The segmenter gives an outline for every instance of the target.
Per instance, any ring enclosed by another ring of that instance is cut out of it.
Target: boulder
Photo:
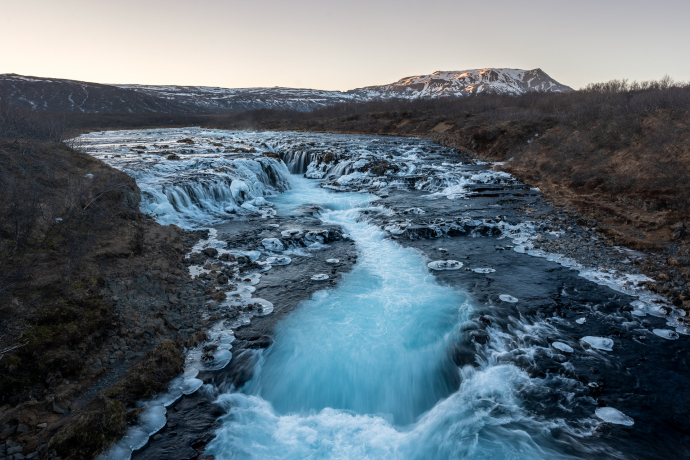
[[[218,254],[218,250],[214,248],[206,248],[202,250],[202,253],[206,255],[207,257],[211,257],[215,258]]]

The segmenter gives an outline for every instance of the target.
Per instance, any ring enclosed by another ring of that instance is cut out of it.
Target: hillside
[[[40,450],[40,458],[89,459],[124,433],[126,424],[136,421],[136,412],[125,415],[125,407],[166,387],[168,380],[180,372],[184,361],[183,348],[204,325],[199,324],[200,306],[207,292],[186,274],[184,254],[199,238],[174,226],[161,226],[138,210],[140,191],[134,179],[87,154],[61,144],[60,123],[0,106],[0,192],[4,198],[0,204],[0,439],[9,446],[18,445],[30,459]],[[186,303],[171,313],[168,309],[180,289],[194,289],[197,304]],[[173,313],[183,330],[173,329],[160,318]],[[120,292],[120,297],[105,297],[105,293]]]
[[[547,93],[572,91],[572,89],[555,81],[540,69],[528,70],[487,68],[474,70],[442,72],[405,78],[394,83],[350,90],[346,92],[275,87],[271,88],[226,88],[195,86],[108,85],[68,80],[21,76],[13,74],[0,74],[0,97],[14,105],[28,109],[55,112],[112,114],[117,113],[140,114],[223,114],[262,109],[310,111],[342,103],[357,103],[389,99],[420,99],[446,97],[456,98],[480,94],[500,94],[517,96],[531,92]]]
[[[110,85],[69,80],[23,76],[12,74],[2,74],[0,78],[0,98],[22,108],[40,111],[86,113],[188,113],[196,111],[176,102],[129,89]]]

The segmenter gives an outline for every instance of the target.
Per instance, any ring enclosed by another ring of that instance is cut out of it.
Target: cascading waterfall
[[[179,154],[179,159],[171,160],[145,153],[132,154],[129,145],[138,144],[137,148],[144,147],[161,148],[155,143],[161,135],[169,138],[174,136],[189,137],[189,130],[178,134],[175,130],[145,130],[141,131],[124,131],[100,136],[96,134],[89,136],[87,146],[89,153],[98,156],[134,177],[142,192],[141,211],[154,215],[161,224],[175,224],[182,227],[207,226],[236,214],[264,213],[260,206],[261,198],[283,192],[289,188],[289,173],[285,165],[276,159],[263,156],[257,152],[248,156],[244,146],[237,152],[222,155],[208,147],[227,137],[209,133],[195,143],[196,150],[189,149],[186,144],[178,144],[176,148],[166,145],[166,152]],[[115,141],[126,142],[115,148]],[[234,144],[240,143],[232,139]]]
[[[306,172],[310,163],[318,158],[318,154],[304,151],[286,151],[279,154],[281,158],[287,166],[288,170],[291,174],[302,174]]]
[[[185,178],[181,184],[168,185],[157,182],[139,181],[143,197],[141,207],[144,212],[160,216],[161,223],[175,223],[179,225],[184,221],[196,223],[209,222],[210,215],[216,219],[227,218],[229,212],[235,211],[248,199],[243,199],[234,194],[232,185],[233,181],[247,185],[247,197],[254,198],[281,192],[290,188],[284,165],[272,160],[263,158],[255,161],[243,160],[234,162],[233,166],[237,169],[232,172],[221,172],[214,174],[195,174]],[[236,172],[245,172],[241,176]]]
[[[341,225],[354,239],[362,256],[352,270],[334,290],[320,291],[277,326],[275,343],[260,360],[254,378],[240,390],[218,396],[229,412],[207,451],[221,459],[295,459],[372,458],[381,459],[480,458],[505,459],[568,458],[548,431],[552,428],[570,429],[565,423],[536,421],[522,410],[518,391],[526,385],[539,386],[517,367],[488,358],[479,369],[455,367],[448,351],[472,312],[471,301],[462,293],[436,283],[419,254],[385,238],[385,233],[359,218],[361,208],[369,206],[370,194],[330,193],[305,179],[295,179],[290,192],[271,199],[282,213],[306,203],[318,203],[327,210],[322,213],[322,220]],[[496,353],[503,352],[506,345],[495,341]]]

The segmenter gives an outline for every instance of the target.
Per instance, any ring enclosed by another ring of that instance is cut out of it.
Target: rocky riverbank
[[[4,194],[9,197],[2,208],[4,223],[17,221],[17,211],[25,219],[18,228],[26,233],[26,240],[15,243],[13,251],[3,255],[1,359],[0,458],[90,458],[121,435],[133,418],[124,412],[126,406],[163,390],[184,362],[183,348],[199,341],[196,334],[204,332],[217,292],[189,276],[185,255],[199,240],[199,236],[172,226],[162,226],[138,211],[139,189],[131,178],[91,157],[57,144],[23,141],[1,146],[9,167],[3,171]],[[8,233],[3,233],[3,250],[12,249]],[[23,159],[22,169],[13,169],[12,159]]]

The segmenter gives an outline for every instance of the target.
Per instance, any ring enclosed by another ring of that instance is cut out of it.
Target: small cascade
[[[342,161],[335,165],[328,171],[329,177],[334,176],[332,177],[336,179],[339,177],[350,174],[350,173],[354,172],[354,168],[352,166],[352,161]]]
[[[272,157],[264,156],[254,147],[249,148],[246,141],[227,140],[228,136],[219,136],[217,132],[192,129],[184,132],[177,130],[154,130],[113,132],[81,136],[87,152],[126,172],[136,179],[142,193],[141,210],[156,217],[161,224],[175,224],[185,228],[211,225],[216,222],[236,216],[255,214],[271,215],[270,206],[262,197],[280,194],[290,188],[289,173],[284,163]],[[187,138],[194,137],[194,149],[181,147],[188,143],[173,144],[176,138]],[[220,155],[217,147],[219,139],[227,143],[226,150],[233,153]],[[163,149],[165,153],[174,152],[178,158],[172,159],[165,156],[154,156],[153,152]],[[130,144],[136,144],[137,148],[133,150]]]
[[[305,174],[310,163],[317,160],[319,156],[317,153],[304,151],[286,151],[278,153],[287,166],[288,171],[292,174]]]

